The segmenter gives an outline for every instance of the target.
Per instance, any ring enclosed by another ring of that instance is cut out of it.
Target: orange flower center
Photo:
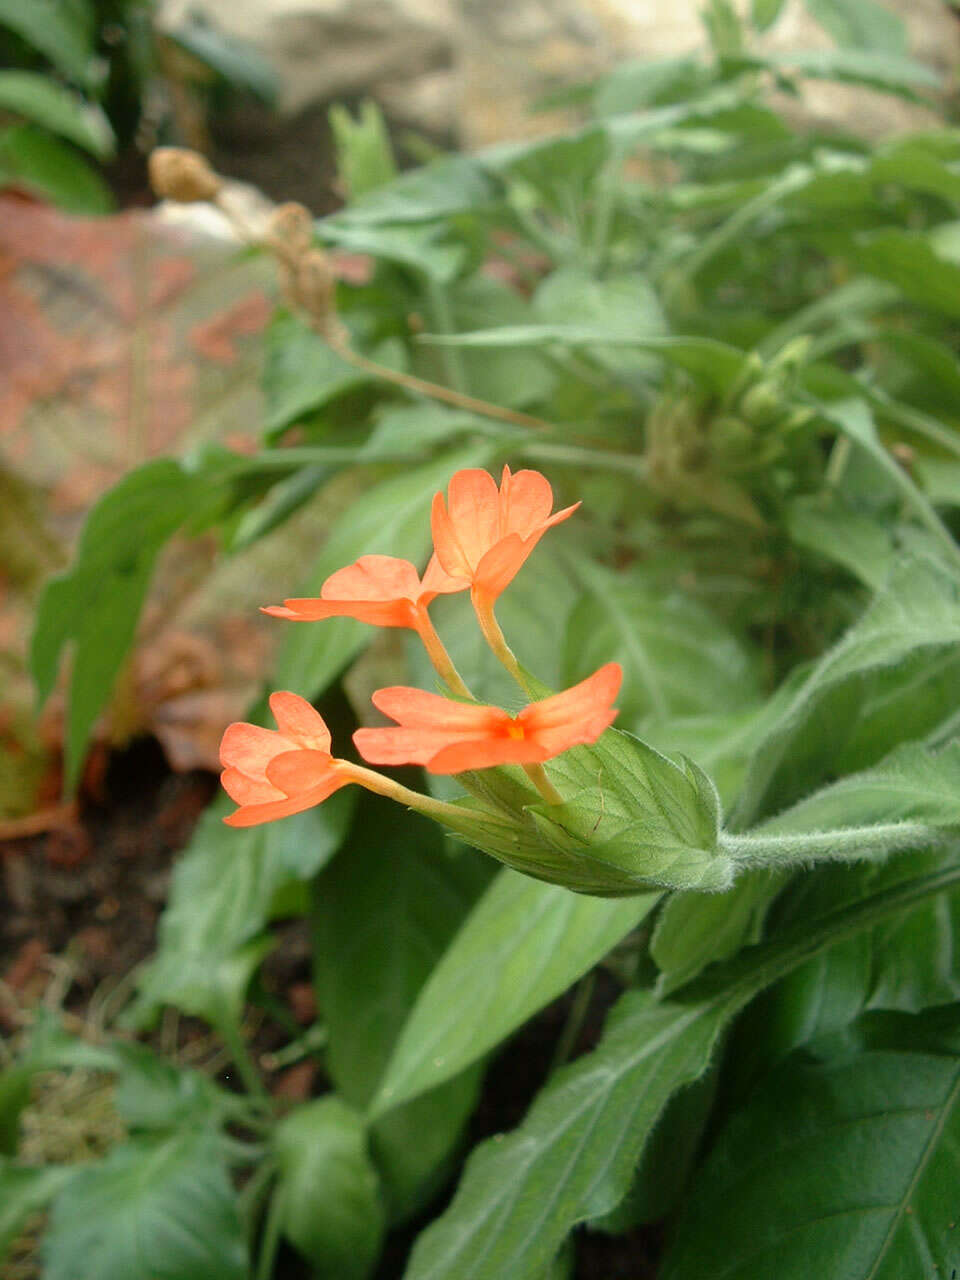
[[[512,739],[522,739],[526,736],[523,725],[514,720],[507,726],[507,736]]]

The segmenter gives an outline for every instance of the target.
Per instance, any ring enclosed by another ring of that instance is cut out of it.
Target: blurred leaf
[[[467,247],[452,236],[450,228],[442,222],[419,222],[389,224],[378,221],[362,219],[358,221],[325,221],[320,224],[320,232],[324,240],[350,252],[366,254],[415,270],[440,285],[449,284],[459,273],[467,261]],[[374,195],[392,190],[388,187],[379,189]]]
[[[767,57],[770,66],[811,78],[831,80],[864,86],[899,95],[910,100],[921,100],[918,90],[937,91],[941,86],[940,76],[927,65],[914,59],[881,51],[849,48],[786,51]]]
[[[389,184],[352,201],[346,209],[320,223],[321,235],[331,227],[360,226],[376,227],[380,225],[425,222],[449,218],[462,213],[475,213],[491,205],[497,193],[497,185],[472,158],[465,156],[445,156],[424,166],[400,175]]]
[[[336,1096],[327,1096],[298,1106],[277,1124],[272,1137],[272,1146],[281,1171],[274,1193],[279,1199],[282,1231],[314,1268],[315,1280],[365,1280],[375,1265],[385,1224],[376,1175],[367,1150],[365,1126],[360,1114]]]
[[[597,280],[581,267],[562,267],[549,275],[537,289],[534,299],[534,309],[541,320],[549,327],[558,317],[563,324],[567,317],[575,317],[575,326],[607,333],[629,345],[610,347],[591,345],[591,355],[606,368],[619,373],[650,372],[651,356],[631,351],[634,342],[641,346],[646,338],[664,336],[666,329],[666,320],[656,293],[646,276],[637,272],[619,274],[604,280]]]
[[[628,992],[613,1009],[599,1047],[556,1073],[535,1100],[524,1122],[510,1135],[499,1134],[478,1146],[470,1158],[451,1206],[418,1238],[405,1280],[495,1280],[536,1276],[575,1223],[610,1213],[627,1193],[639,1158],[666,1103],[678,1088],[699,1078],[707,1068],[725,1025],[754,995],[826,947],[895,916],[906,907],[960,881],[957,867],[875,896],[735,958],[706,982],[686,989],[684,997],[660,1004],[646,991]]]
[[[367,796],[351,836],[341,853],[316,881],[313,936],[315,990],[329,1036],[326,1058],[327,1071],[344,1100],[360,1108],[370,1101],[417,995],[491,873],[490,864],[471,852],[446,848],[440,828],[413,813],[397,814],[393,803]],[[431,1190],[436,1172],[449,1156],[476,1098],[478,1073],[468,1071],[405,1108],[390,1112],[370,1133],[393,1217],[406,1215],[419,1204],[424,1189]]]
[[[493,1048],[543,1006],[561,994],[596,963],[649,913],[658,898],[655,893],[622,901],[586,898],[505,870],[500,872],[468,917],[427,980],[400,1035],[373,1108],[379,1115],[452,1077]]]
[[[842,47],[865,51],[874,51],[895,55],[906,55],[908,46],[906,27],[902,19],[888,8],[874,0],[803,0],[808,12],[834,39]]]
[[[960,638],[960,601],[956,582],[925,563],[904,563],[897,567],[860,619],[815,665],[780,712],[755,751],[750,771],[734,812],[735,823],[739,828],[798,799],[824,778],[825,771],[837,769],[838,739],[850,738],[864,712],[870,685],[864,678],[875,672],[877,698],[893,692],[908,660],[916,654],[921,671],[945,651],[955,655]],[[893,741],[873,732],[874,761],[910,734],[910,729],[899,721]]]
[[[778,20],[784,6],[785,0],[751,0],[751,19],[755,27],[762,32],[768,30]]]
[[[0,1261],[34,1215],[45,1207],[77,1173],[76,1167],[47,1165],[40,1167],[17,1164],[0,1156]]]
[[[49,200],[69,213],[91,215],[105,214],[113,208],[113,198],[109,188],[89,163],[72,148],[39,129],[26,125],[0,130],[0,189],[11,184],[20,185],[39,197]]]
[[[337,103],[329,109],[329,120],[336,152],[338,180],[349,201],[353,201],[393,181],[397,174],[390,138],[382,112],[374,100],[366,99],[360,103],[356,120],[347,108]]]
[[[568,624],[564,678],[568,684],[581,679],[607,661],[619,661],[624,669],[624,685],[618,702],[624,727],[636,725],[650,711],[660,716],[736,710],[760,697],[757,665],[733,635],[699,603],[677,592],[660,592],[640,570],[616,574],[586,557],[578,557],[573,564],[585,591]]]
[[[128,1018],[141,1026],[151,1020],[159,1006],[168,1003],[215,1023],[238,1012],[252,973],[263,953],[263,943],[255,940],[271,916],[273,901],[292,883],[309,880],[337,850],[348,828],[356,795],[352,789],[342,791],[320,806],[275,823],[238,831],[223,825],[222,817],[232,806],[222,797],[206,811],[175,867],[166,909],[160,921],[157,951],[139,977],[139,997]]]
[[[960,267],[937,251],[923,235],[894,228],[861,233],[844,242],[842,249],[862,271],[896,285],[909,300],[954,319],[960,317]]]
[[[92,88],[95,73],[94,52],[95,14],[90,0],[31,0],[28,4],[21,0],[0,0],[0,24],[12,30],[29,45],[45,56],[73,82],[83,87]]]
[[[956,1030],[940,1031],[941,1018],[887,1019],[882,1041],[825,1063],[789,1063],[770,1077],[730,1122],[687,1199],[663,1268],[663,1280],[683,1280],[719,1263],[743,1278],[767,1276],[772,1265],[783,1280],[799,1280],[822,1266],[858,1280],[887,1280],[910,1275],[949,1275],[956,1258],[954,1183],[957,1175],[957,1145],[960,1140],[960,1042]]]
[[[276,98],[279,86],[279,76],[264,56],[255,46],[207,24],[192,16],[175,28],[167,28],[163,35],[215,72],[234,88],[248,91],[270,105]]]
[[[102,160],[111,158],[115,148],[115,141],[109,121],[102,111],[45,75],[33,72],[16,70],[0,70],[0,110],[16,114],[65,138]]]
[[[15,1155],[19,1146],[20,1134],[20,1118],[25,1107],[29,1104],[31,1093],[31,1071],[19,1063],[0,1072],[0,1161],[3,1157]]]
[[[493,403],[510,407],[523,407],[547,399],[557,378],[546,360],[536,350],[488,349],[458,352],[470,391]],[[469,330],[498,327],[527,319],[531,307],[512,289],[482,274],[476,274],[460,282],[451,293],[450,304],[455,328]]]
[[[114,1148],[100,1165],[78,1170],[54,1201],[43,1246],[44,1276],[51,1280],[127,1280],[143,1274],[144,1261],[166,1280],[248,1280],[249,1255],[235,1197],[220,1148],[221,1142],[206,1126],[187,1128],[162,1139],[136,1138]]]
[[[890,531],[878,520],[845,506],[835,496],[825,495],[802,495],[791,502],[787,515],[787,525],[791,539],[798,546],[817,553],[844,567],[874,591],[881,589],[894,563],[895,551]]]

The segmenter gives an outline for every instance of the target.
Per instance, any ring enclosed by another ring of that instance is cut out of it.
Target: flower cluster
[[[571,689],[530,703],[516,715],[476,701],[456,669],[429,617],[429,606],[438,595],[469,590],[480,628],[495,654],[528,693],[527,680],[496,622],[493,606],[548,528],[572,516],[576,505],[553,513],[553,493],[545,476],[527,469],[514,475],[505,466],[500,487],[486,470],[462,470],[451,478],[447,497],[435,495],[431,516],[434,552],[422,579],[413,563],[385,555],[367,555],[330,576],[316,598],[292,598],[263,612],[299,622],[346,616],[377,626],[410,628],[418,633],[433,664],[454,697],[403,687],[382,688],[373,695],[373,705],[396,723],[388,727],[359,729],[353,741],[364,761],[380,765],[418,764],[436,774],[461,774],[503,765],[520,765],[548,803],[563,801],[544,773],[543,763],[576,745],[594,742],[617,716],[612,706],[621,682],[620,666],[611,662]],[[353,782],[428,813],[452,808],[410,791],[381,773],[333,756],[330,732],[318,712],[294,692],[276,692],[269,698],[277,730],[244,723],[230,724],[221,741],[222,785],[239,807],[225,822],[240,827],[271,821],[319,804],[338,789]]]

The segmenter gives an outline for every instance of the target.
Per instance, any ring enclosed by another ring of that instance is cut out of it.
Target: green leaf
[[[723,394],[732,386],[742,370],[745,354],[733,347],[713,339],[698,337],[653,336],[649,337],[626,335],[621,331],[563,323],[533,325],[513,325],[453,335],[421,334],[420,341],[438,345],[483,348],[559,345],[573,347],[634,347],[653,354],[689,372],[707,387]]]
[[[76,1168],[68,1166],[29,1166],[17,1164],[0,1156],[0,1261],[24,1229],[32,1216],[43,1209],[75,1175]]]
[[[932,751],[917,743],[905,744],[874,768],[847,777],[808,797],[763,826],[764,831],[772,833],[795,833],[884,822],[914,820],[933,826],[960,827],[960,743],[955,742],[938,751]]]
[[[364,1122],[359,1113],[336,1096],[328,1096],[296,1107],[276,1126],[271,1142],[281,1171],[274,1194],[279,1198],[281,1230],[310,1263],[318,1280],[366,1280],[376,1261],[385,1224],[378,1190],[377,1175],[368,1155]]]
[[[665,336],[666,320],[657,295],[648,278],[640,272],[623,273],[600,281],[580,266],[562,267],[549,275],[537,289],[534,299],[534,309],[544,324],[564,323],[567,317],[576,317],[576,327],[604,332],[629,344],[647,338]],[[630,347],[597,345],[590,348],[592,356],[608,369],[624,374],[650,372],[651,357],[631,352]]]
[[[273,104],[279,88],[279,76],[265,56],[252,44],[233,37],[219,28],[207,24],[198,19],[188,10],[187,20],[172,28],[165,28],[164,36],[221,76],[232,87],[249,91],[268,104]]]
[[[612,728],[592,747],[576,747],[551,761],[546,768],[551,781],[571,799],[562,804],[537,804],[526,807],[546,845],[560,853],[583,857],[585,862],[619,870],[640,889],[663,885],[669,888],[728,889],[734,876],[729,862],[717,849],[720,814],[719,797],[711,780],[689,759],[675,763],[632,735]]]
[[[463,448],[377,483],[352,503],[331,534],[307,580],[282,591],[282,595],[318,595],[325,578],[366,553],[390,554],[422,564],[430,548],[429,508],[434,492],[444,488],[451,475],[460,468],[482,465],[493,451],[492,445]],[[351,619],[337,619],[328,620],[321,629],[292,623],[276,668],[277,684],[309,697],[318,695],[371,639],[370,629]]]
[[[444,1082],[487,1053],[536,1012],[578,980],[649,913],[659,896],[654,894],[622,901],[583,897],[505,870],[500,873],[474,908],[426,982],[398,1040],[373,1109],[379,1114]]]
[[[857,623],[814,666],[786,700],[756,748],[745,784],[733,813],[733,825],[740,827],[797,800],[824,778],[827,772],[845,771],[837,760],[858,738],[863,767],[874,762],[904,739],[922,735],[909,721],[911,700],[935,723],[949,713],[950,703],[927,707],[915,690],[926,688],[938,659],[953,666],[960,642],[960,590],[956,581],[926,562],[901,563]],[[939,685],[937,696],[941,700],[949,686]],[[879,718],[886,720],[886,728],[881,732]]]
[[[86,0],[31,0],[30,5],[17,0],[0,0],[0,25],[10,29],[46,58],[76,84],[91,88],[95,75],[94,51],[95,17],[92,5]]]
[[[111,191],[101,177],[73,147],[32,126],[22,125],[0,131],[0,185],[14,183],[55,204],[67,212],[79,215],[98,215],[110,212],[114,203]]]
[[[824,494],[799,496],[790,503],[787,514],[787,526],[791,538],[797,546],[813,551],[842,566],[874,591],[881,589],[894,563],[895,551],[890,531],[878,520],[844,505],[834,495]]]
[[[0,111],[10,112],[65,138],[102,160],[108,159],[114,154],[115,140],[109,121],[100,109],[43,74],[17,70],[0,70]]]
[[[751,0],[751,20],[754,26],[761,32],[768,30],[778,20],[784,6],[785,0]]]
[[[663,1269],[663,1280],[685,1280],[708,1269],[747,1280],[771,1275],[793,1280],[820,1270],[858,1280],[888,1280],[909,1276],[949,1276],[957,1261],[955,1187],[960,1136],[960,1043],[954,1013],[946,1031],[941,1017],[896,1018],[869,1025],[859,1050],[822,1064],[790,1063],[770,1077],[727,1127],[689,1196]]]
[[[223,825],[222,817],[232,807],[223,797],[206,811],[175,867],[167,906],[160,923],[157,952],[139,976],[139,998],[130,1015],[138,1026],[147,1023],[161,1004],[168,1003],[214,1022],[237,1015],[252,972],[262,955],[262,944],[255,940],[271,916],[272,904],[292,883],[308,881],[336,851],[347,831],[356,797],[352,789],[338,793],[322,805],[279,822],[238,831]]]
[[[20,1064],[6,1068],[0,1075],[0,1157],[13,1156],[18,1149],[20,1137],[20,1116],[30,1100],[31,1092],[31,1071]]]
[[[828,31],[838,45],[856,50],[865,50],[897,55],[906,55],[908,43],[905,24],[899,16],[875,0],[805,0],[806,7],[811,16]]]
[[[344,1100],[361,1108],[372,1098],[395,1043],[422,986],[489,877],[488,862],[469,851],[450,851],[438,826],[411,813],[397,813],[395,804],[368,796],[346,847],[316,881],[314,920],[314,978],[318,1002],[329,1036],[326,1058],[327,1071]],[[455,1146],[476,1097],[478,1073],[468,1071],[406,1107],[389,1113],[369,1135],[393,1218],[407,1216],[434,1187],[435,1177]]]
[[[50,694],[65,645],[72,640],[74,648],[70,685],[66,755],[67,786],[74,786],[78,777],[91,728],[109,698],[122,662],[130,648],[157,554],[166,540],[192,515],[197,497],[196,478],[189,475],[175,461],[157,460],[132,471],[99,500],[88,516],[71,569],[48,582],[39,603],[31,645],[30,665],[41,703]]]
[[[486,1141],[473,1152],[450,1208],[419,1237],[404,1280],[524,1280],[537,1275],[575,1223],[609,1213],[625,1195],[651,1130],[676,1089],[703,1076],[725,1025],[755,994],[828,946],[894,917],[913,904],[960,883],[960,866],[882,893],[742,955],[671,1002],[659,1003],[647,992],[629,992],[616,1004],[599,1047],[554,1075],[517,1131]]]
[[[512,407],[523,407],[548,398],[556,380],[555,374],[541,354],[531,349],[517,350],[498,348],[458,352],[470,390],[491,402]],[[528,319],[531,307],[513,289],[479,272],[458,283],[450,296],[453,327],[459,330],[494,328]]]
[[[466,263],[468,254],[466,245],[454,239],[446,223],[414,223],[393,225],[365,221],[326,221],[320,224],[321,234],[325,241],[354,253],[366,253],[421,273],[437,284],[446,285],[455,279]]]
[[[355,200],[344,210],[320,223],[321,232],[347,225],[374,227],[390,224],[429,222],[480,211],[493,205],[499,184],[489,177],[474,159],[464,156],[443,157],[420,168],[401,174],[387,186],[380,187]]]
[[[46,1280],[130,1280],[134,1276],[162,1276],[164,1280],[247,1280],[249,1260],[236,1200],[221,1152],[221,1141],[208,1128],[186,1128],[162,1140],[138,1138],[114,1148],[101,1164],[78,1171],[53,1203],[43,1249]]]
[[[336,151],[338,180],[350,202],[384,186],[396,179],[397,171],[389,135],[382,112],[374,100],[366,99],[359,104],[357,119],[354,119],[347,108],[338,104],[331,107],[328,117]]]
[[[866,86],[914,100],[921,100],[918,90],[937,91],[941,86],[940,76],[927,65],[914,59],[881,51],[848,48],[789,51],[767,57],[770,66],[811,78],[832,80]]]
[[[952,319],[960,318],[960,266],[938,251],[922,233],[890,228],[860,233],[844,241],[841,250],[860,270],[896,286],[908,300]]]
[[[736,710],[760,697],[757,667],[742,645],[707,609],[680,593],[659,591],[641,570],[614,573],[587,557],[577,557],[573,568],[586,591],[570,618],[567,631],[565,678],[570,683],[587,675],[606,661],[617,661],[624,667],[624,683],[618,702],[623,723],[634,727],[649,713],[664,716]]]
[[[268,330],[266,356],[263,378],[263,389],[267,404],[266,431],[275,433],[307,414],[317,410],[346,392],[371,382],[372,376],[338,356],[299,316],[281,311],[274,318]]]

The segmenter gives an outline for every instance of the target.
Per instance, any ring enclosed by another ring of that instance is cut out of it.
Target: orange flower
[[[449,577],[433,557],[421,581],[414,565],[407,560],[381,555],[365,555],[351,565],[337,571],[324,582],[319,597],[286,599],[283,606],[266,606],[261,611],[270,615],[300,621],[311,621],[344,616],[377,626],[419,629],[425,609],[437,595],[465,589],[469,584]]]
[[[623,672],[617,663],[608,663],[582,682],[563,692],[530,704],[514,718],[498,707],[452,701],[435,694],[407,687],[391,687],[374,693],[373,704],[397,722],[398,727],[359,729],[353,739],[362,756],[371,764],[421,764],[434,773],[449,774],[507,764],[537,764],[554,757],[573,746],[595,741],[617,716],[611,705],[619,690]]]
[[[436,558],[445,573],[487,601],[493,601],[512,580],[547,529],[572,515],[579,503],[550,515],[554,497],[549,482],[541,473],[525,469],[513,475],[505,465],[499,492],[494,478],[485,470],[469,469],[456,472],[449,483],[449,506],[440,492],[434,496],[431,519]]]
[[[234,827],[245,827],[288,816],[319,804],[340,787],[358,780],[350,774],[350,764],[331,758],[331,737],[322,717],[306,700],[290,692],[275,692],[268,699],[280,731],[240,722],[229,725],[221,740],[222,786],[240,807],[223,821]]]

